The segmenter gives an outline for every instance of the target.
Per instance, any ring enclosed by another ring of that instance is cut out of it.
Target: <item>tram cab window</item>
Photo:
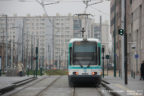
[[[75,42],[74,44],[74,48],[73,52],[74,50],[73,55],[73,64],[76,65],[96,65],[97,63],[97,47],[96,42],[86,42],[82,41],[84,42]]]
[[[98,64],[99,66],[101,61],[100,60],[100,50],[101,52],[100,47],[98,47],[98,53],[97,51],[98,55]]]

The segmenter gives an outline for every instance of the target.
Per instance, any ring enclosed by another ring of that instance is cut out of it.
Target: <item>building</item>
[[[126,26],[127,36],[128,42],[127,40],[128,54],[128,70],[132,73],[139,73],[140,69],[140,63],[144,60],[143,55],[144,46],[143,45],[143,37],[144,35],[143,30],[144,23],[143,25],[144,19],[143,21],[144,9],[144,1],[142,0],[126,0],[127,5],[126,16]],[[111,0],[111,33],[113,36],[114,32],[116,32],[116,47],[117,65],[117,69],[121,69],[121,64],[122,64],[121,60],[122,56],[121,50],[121,38],[117,33],[119,28],[121,28],[121,2],[122,0]],[[114,2],[116,1],[116,3]],[[115,9],[116,7],[116,11]],[[115,27],[115,30],[114,29]]]
[[[100,35],[102,42],[101,40],[102,44],[103,46],[104,44],[105,50],[105,55],[110,55],[111,58],[112,46],[112,39],[110,33],[110,24],[107,22],[103,22],[101,28],[102,28],[101,31],[102,29],[101,33],[101,37]],[[106,63],[104,64],[108,64],[107,63],[105,60]]]
[[[25,68],[29,67],[30,68],[34,68],[31,66],[36,64],[35,63],[33,59],[36,56],[35,49],[37,46],[39,49],[38,53],[39,55],[39,65],[43,66],[41,65],[45,63],[48,64],[48,62],[53,61],[49,59],[49,54],[53,55],[52,51],[50,51],[48,52],[49,49],[53,50],[53,44],[51,43],[53,39],[52,34],[52,26],[49,21],[49,18],[45,17],[40,17],[42,16],[37,17],[33,17],[29,16],[25,17],[17,17],[19,16],[7,17],[1,16],[0,19],[0,28],[1,33],[0,35],[3,37],[7,37],[8,35],[8,42],[10,42],[11,49],[10,58],[11,56],[11,61],[10,65],[13,66],[19,62],[20,61],[22,61],[24,64]],[[2,37],[1,39],[0,37],[0,41],[3,41]],[[6,24],[6,18],[7,20],[7,27]],[[15,56],[15,61],[14,59]]]
[[[57,16],[50,17],[50,18],[54,25],[53,24],[54,30],[54,63],[57,68],[62,68],[66,69],[67,68],[68,56],[68,45],[71,38],[81,38],[82,36],[82,31],[81,33],[82,28],[85,28],[84,21],[85,23],[85,18],[81,17],[83,18],[79,18],[76,16],[61,16],[57,14]],[[92,19],[89,18],[88,21],[89,24],[86,27],[86,29],[85,36],[90,38],[91,37],[92,39],[93,35],[91,29],[92,23]]]
[[[130,69],[133,74],[133,72],[135,73],[139,73],[140,71],[140,65],[141,63],[144,59],[144,53],[143,55],[144,49],[144,31],[143,33],[144,27],[144,1],[142,0],[128,0],[127,3],[130,9],[129,14],[128,12],[127,17],[129,17],[130,18],[127,27],[128,25],[128,49],[129,47],[128,52],[128,57],[129,55],[128,59],[130,65],[131,63]]]
[[[110,55],[111,55],[111,50],[112,52],[111,48],[112,50],[112,44],[111,46],[112,43],[110,31],[110,26],[108,22],[103,22],[101,26],[99,25],[101,24],[95,23],[92,25],[92,29],[94,36],[94,38],[98,38],[100,41],[101,39],[102,45],[106,46],[105,47],[105,54]]]
[[[36,47],[38,47],[39,61],[39,67],[43,66],[44,67],[48,69],[54,68],[61,69],[65,69],[67,68],[68,54],[68,44],[71,38],[81,38],[82,36],[82,31],[81,33],[82,28],[85,28],[85,37],[90,38],[96,38],[100,39],[102,38],[100,32],[100,24],[95,24],[91,18],[85,19],[85,17],[80,17],[68,15],[69,16],[60,16],[58,13],[56,16],[52,16],[48,17],[44,16],[31,16],[29,15],[25,17],[19,17],[15,15],[16,16],[8,17],[7,20],[8,20],[7,25],[8,41],[10,42],[11,46],[11,54],[12,60],[11,58],[12,65],[16,65],[18,61],[22,61],[24,64],[26,69],[27,68],[32,68],[36,66],[34,59],[36,55]],[[0,35],[4,37],[2,33],[6,33],[6,22],[5,23],[6,19],[5,17],[0,17],[0,28],[1,33]],[[101,27],[104,35],[109,33],[109,25],[105,23]],[[107,41],[108,36],[106,37],[103,38],[103,41]],[[0,41],[2,41],[2,38],[0,38]]]
[[[112,43],[113,47],[113,52],[111,53],[113,53],[112,55],[113,59],[115,55],[116,63],[116,67],[118,71],[121,71],[121,66],[122,68],[121,63],[122,63],[121,60],[121,55],[122,57],[121,50],[121,38],[118,34],[118,29],[121,28],[121,0],[111,0],[111,5],[110,3],[111,7],[111,17],[110,15],[111,19],[111,25],[110,23],[111,27],[110,30],[112,37],[112,39],[113,43],[112,41],[113,45]],[[116,52],[114,56],[114,53],[114,45],[116,49]],[[115,45],[114,42],[114,36],[115,38]],[[114,58],[113,61],[114,63]]]

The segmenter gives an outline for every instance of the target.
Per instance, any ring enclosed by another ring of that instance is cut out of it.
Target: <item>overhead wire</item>
[[[96,10],[101,13],[105,15],[109,15],[109,14],[104,12],[99,9],[95,8],[91,6],[90,7],[91,9]]]

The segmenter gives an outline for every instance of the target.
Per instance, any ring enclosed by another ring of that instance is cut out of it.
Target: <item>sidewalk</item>
[[[11,77],[1,76],[0,79],[0,93],[4,90],[11,90],[15,88],[15,84],[14,83],[28,79],[33,77],[34,76],[29,76],[17,77],[19,76]]]
[[[0,77],[0,89],[13,84],[15,82],[21,81],[32,77],[34,76],[31,76],[27,77],[29,76],[17,77],[19,76],[15,77],[9,77],[4,76]]]
[[[103,80],[111,84],[104,84],[108,87],[110,87],[108,88],[112,90],[110,91],[116,92],[121,96],[144,96],[144,80],[140,80],[140,77],[138,76],[135,77],[135,79],[130,76],[128,76],[128,83],[129,84],[125,85],[124,80],[125,79],[123,79],[117,75],[117,77],[113,77],[112,74],[109,74],[109,76],[104,76],[104,78],[102,78]]]

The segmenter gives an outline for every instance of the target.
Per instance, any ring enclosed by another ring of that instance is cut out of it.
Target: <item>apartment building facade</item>
[[[142,0],[128,0],[129,4],[128,2],[130,9],[130,10],[129,14],[127,14],[130,18],[128,24],[128,39],[129,37],[128,41],[129,39],[128,43],[129,41],[128,47],[129,45],[128,49],[129,47],[128,51],[129,49],[128,53],[129,55],[129,60],[128,60],[131,65],[130,68],[132,72],[139,73],[140,71],[140,65],[144,59],[144,53],[143,55],[144,49],[144,31],[143,33],[144,27],[144,1]]]
[[[140,72],[140,65],[144,58],[143,57],[143,52],[144,48],[143,43],[143,35],[144,37],[143,29],[144,31],[143,26],[144,26],[143,24],[144,6],[144,1],[142,0],[126,0],[126,23],[127,41],[128,39],[127,43],[128,53],[127,52],[128,58],[127,56],[128,64],[128,69],[131,73],[135,73],[135,74]],[[118,29],[121,28],[121,11],[122,13],[121,6],[121,2],[122,0],[111,0],[111,33],[112,35],[116,32],[116,47],[117,65],[118,67],[116,68],[120,69],[122,65],[120,64],[122,64],[121,60],[122,56],[121,51],[122,53],[121,44],[121,38],[118,34]],[[115,29],[116,31],[115,30],[114,32],[114,27]],[[114,2],[116,1],[116,3]],[[114,25],[115,23],[115,27]]]
[[[39,65],[42,66],[41,64],[50,62],[52,60],[49,60],[49,55],[53,53],[48,52],[48,46],[49,48],[49,49],[53,50],[52,40],[52,27],[50,23],[48,18],[42,17],[29,17],[31,16],[23,17],[14,16],[5,18],[7,17],[2,16],[1,18],[0,16],[0,25],[1,37],[9,37],[7,39],[8,43],[10,43],[11,49],[10,57],[8,58],[8,62],[9,60],[11,61],[7,63],[12,66],[13,66],[17,64],[20,61],[24,63],[25,68],[29,67],[30,68],[34,68],[31,66],[36,64],[35,63],[34,61],[32,65],[32,60],[36,56],[35,49],[37,46],[39,49],[38,53],[39,55]],[[6,38],[4,39],[1,38],[2,39],[0,41],[5,42],[6,45]],[[6,24],[6,19],[7,21],[7,26],[5,26]]]
[[[10,56],[12,56],[13,61],[9,62],[17,63],[19,61],[23,61],[24,64],[27,69],[27,67],[29,68],[33,67],[34,68],[36,64],[35,60],[31,60],[36,56],[36,47],[38,47],[39,51],[38,50],[39,58],[39,67],[43,67],[49,69],[54,68],[59,69],[65,69],[67,68],[68,54],[68,44],[70,39],[73,38],[81,38],[82,36],[82,31],[81,33],[82,28],[85,28],[85,37],[90,38],[96,38],[100,39],[101,38],[100,29],[101,28],[99,24],[94,24],[93,19],[89,18],[88,18],[86,22],[84,17],[80,18],[76,16],[70,16],[72,15],[66,16],[61,16],[57,14],[57,16],[52,16],[48,17],[44,16],[31,16],[29,15],[25,17],[12,16],[7,18],[8,21],[7,24],[8,41],[11,45],[11,50]],[[6,36],[6,25],[6,18],[4,17],[0,17],[0,28],[1,36],[4,37]],[[102,30],[104,35],[109,33],[109,28],[107,24],[103,24],[102,26]],[[1,37],[0,41],[3,41]]]

